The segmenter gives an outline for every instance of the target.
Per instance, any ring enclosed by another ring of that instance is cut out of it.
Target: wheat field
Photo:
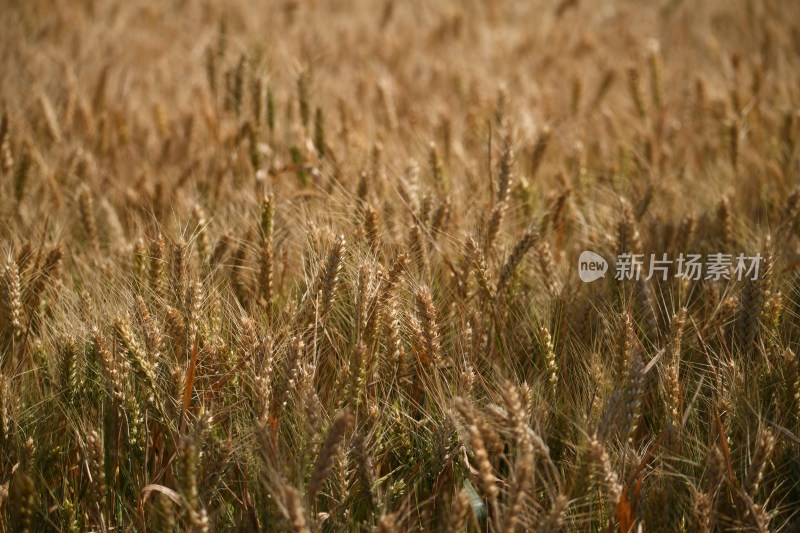
[[[800,3],[793,0],[558,0],[274,0],[1,0],[0,10],[0,532],[251,531],[336,532],[800,531],[800,148]],[[683,276],[690,253],[704,261],[702,274]],[[742,256],[758,267],[741,272]]]

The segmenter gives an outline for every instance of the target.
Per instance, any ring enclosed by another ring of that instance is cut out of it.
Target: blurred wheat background
[[[518,531],[797,531],[800,527],[800,235],[799,230],[800,4],[792,0],[512,1],[2,0],[0,9],[0,532],[75,531],[513,532]],[[757,279],[682,280],[672,267],[666,280],[615,281],[613,258],[622,253],[762,255]],[[578,255],[586,249],[613,260],[606,277],[588,285],[578,278]]]

